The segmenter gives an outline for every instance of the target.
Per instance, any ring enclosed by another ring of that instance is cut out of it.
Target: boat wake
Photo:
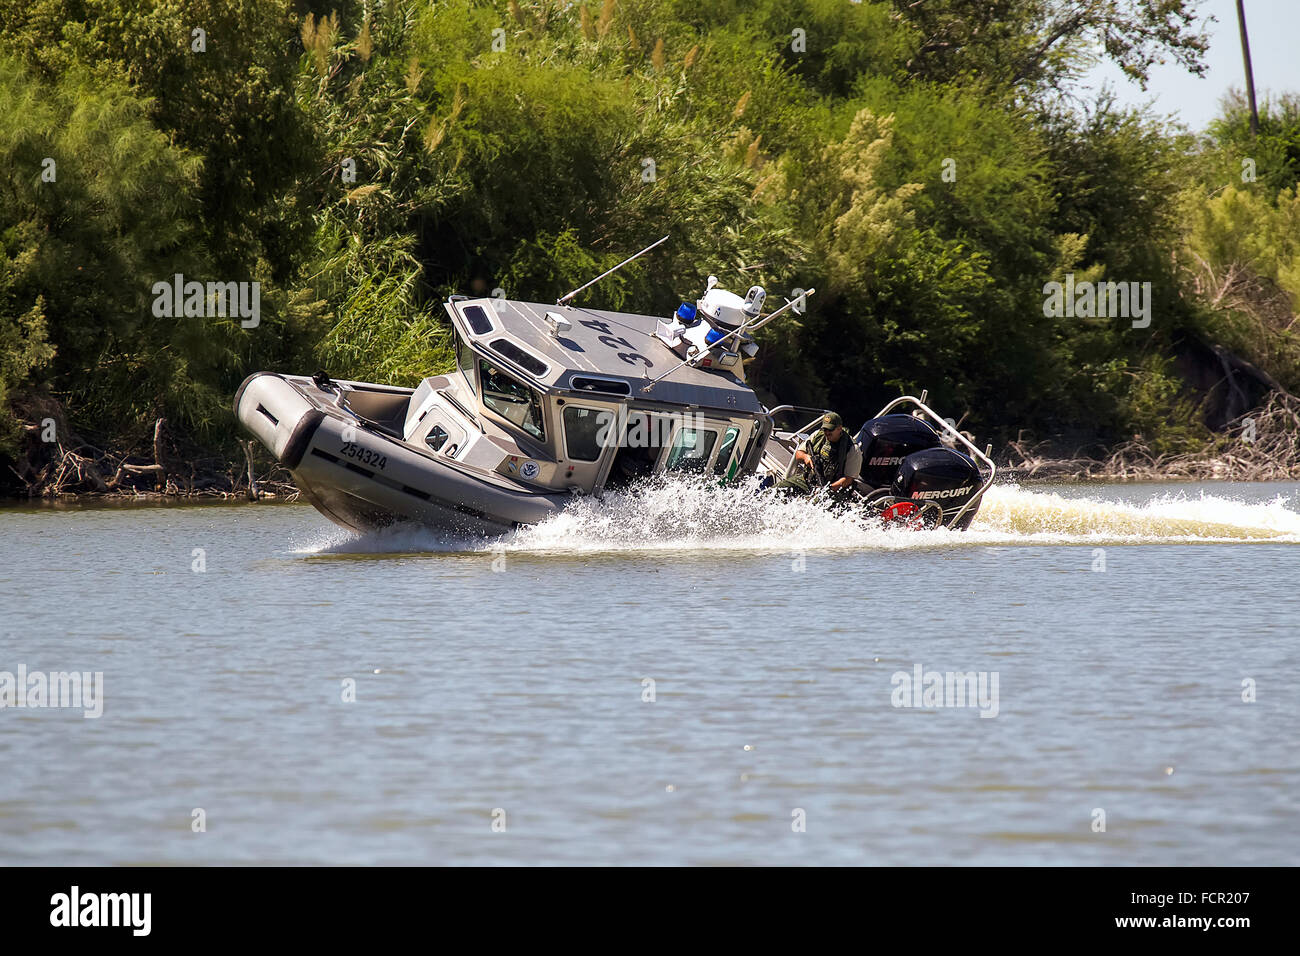
[[[493,551],[569,553],[721,550],[788,553],[793,550],[914,550],[982,546],[1229,543],[1263,542],[1300,545],[1300,515],[1283,496],[1255,502],[1206,493],[1162,492],[1144,501],[1109,500],[1096,494],[1077,496],[1004,484],[990,489],[969,531],[938,530],[920,531],[883,527],[872,519],[835,514],[802,500],[782,500],[755,495],[752,481],[730,488],[679,479],[658,479],[628,491],[608,493],[603,499],[577,498],[563,512],[537,526],[523,528],[496,539],[468,538],[404,525],[360,536],[338,531],[302,550],[315,555],[339,555]]]
[[[1162,492],[1139,504],[1093,497],[1069,497],[1041,490],[1033,491],[1011,485],[991,488],[971,529],[980,540],[1005,539],[1008,544],[1039,540],[1049,543],[1092,543],[1101,541],[1119,544],[1253,542],[1300,543],[1300,513],[1288,507],[1288,498],[1279,495],[1267,501],[1249,501],[1207,493]]]

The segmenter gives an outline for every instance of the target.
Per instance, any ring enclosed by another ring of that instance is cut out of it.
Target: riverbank
[[[179,470],[164,473],[145,466],[128,464],[109,482],[100,477],[101,489],[91,478],[97,471],[94,460],[70,452],[46,483],[33,487],[30,493],[0,496],[0,502],[100,500],[125,502],[195,500],[264,500],[297,501],[299,492],[286,468],[256,464],[251,480],[233,463],[207,459],[173,466]],[[1139,448],[1127,448],[1104,460],[1018,455],[999,463],[998,481],[1027,485],[1223,481],[1300,481],[1300,465],[1261,464],[1230,454],[1214,457],[1154,455]]]
[[[1199,453],[1172,455],[1157,454],[1136,440],[1118,448],[1105,459],[1073,458],[1057,458],[1035,454],[1031,451],[1017,454],[1000,468],[1000,475],[1024,484],[1075,483],[1129,483],[1219,481],[1291,481],[1300,479],[1300,462],[1254,454],[1252,449],[1222,449],[1216,454]]]
[[[1006,470],[1023,483],[1075,481],[1080,482],[1221,481],[1283,481],[1300,479],[1300,399],[1276,391],[1262,407],[1232,422],[1224,432],[1213,435],[1202,448],[1182,453],[1160,453],[1140,437],[1113,447],[1104,457],[1061,457],[1051,453],[1046,443],[1035,445],[1022,441],[1011,441],[1004,456]]]
[[[11,482],[0,500],[67,499],[263,499],[296,500],[299,494],[289,471],[271,459],[256,441],[239,441],[230,449],[204,449],[171,436],[162,418],[154,426],[151,454],[106,451],[73,434],[66,445],[59,442],[31,442],[10,471],[22,484]],[[1261,408],[1231,423],[1225,432],[1213,435],[1202,448],[1182,453],[1159,453],[1139,436],[1103,452],[1100,456],[1063,455],[1050,442],[1010,441],[997,457],[1000,480],[1029,484],[1056,483],[1131,483],[1208,481],[1300,481],[1300,400],[1277,392]]]
[[[1128,449],[1105,460],[1053,458],[1033,455],[1017,456],[999,463],[998,484],[1039,485],[1125,483],[1137,484],[1212,481],[1300,481],[1300,465],[1259,465],[1234,455],[1211,457],[1153,455],[1138,449]],[[131,476],[116,487],[86,488],[84,480],[68,477],[78,469],[72,464],[45,487],[32,494],[0,496],[0,503],[72,501],[141,502],[272,500],[294,502],[300,494],[288,471],[280,466],[256,465],[251,483],[234,462],[214,467],[209,461],[181,465],[188,476],[167,474],[164,488],[153,471]],[[82,474],[89,469],[82,463]]]
[[[44,441],[35,433],[15,461],[6,463],[11,476],[0,499],[33,500],[103,499],[107,500],[176,499],[297,499],[298,491],[288,470],[268,458],[255,442],[240,440],[230,449],[206,449],[172,435],[161,417],[154,424],[151,452],[142,454],[138,447],[106,449],[55,422]]]

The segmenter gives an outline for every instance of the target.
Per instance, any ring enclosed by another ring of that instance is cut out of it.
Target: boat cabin
[[[727,479],[756,469],[771,424],[762,405],[741,379],[737,350],[746,355],[752,342],[703,343],[718,348],[689,364],[683,363],[690,339],[677,335],[676,350],[662,334],[666,322],[658,317],[500,299],[454,297],[445,304],[454,336],[456,371],[424,381],[411,397],[403,430],[406,441],[440,455],[543,490],[597,494],[648,474],[681,471]],[[678,316],[667,325],[683,325]]]

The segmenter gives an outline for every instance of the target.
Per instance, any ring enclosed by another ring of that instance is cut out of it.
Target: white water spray
[[[1253,502],[1217,494],[1163,490],[1149,500],[1131,503],[1102,496],[1140,498],[1142,490],[1112,485],[1080,497],[1004,484],[989,490],[969,531],[909,531],[853,515],[833,514],[809,501],[754,494],[754,479],[729,487],[683,479],[657,479],[628,491],[607,493],[603,499],[579,498],[561,513],[536,526],[521,529],[497,539],[468,538],[404,525],[359,537],[340,531],[304,550],[319,554],[330,554],[492,551],[555,553],[698,551],[788,552],[795,550],[888,550],[943,549],[978,546],[1230,543],[1300,544],[1300,514],[1280,495],[1267,502]]]

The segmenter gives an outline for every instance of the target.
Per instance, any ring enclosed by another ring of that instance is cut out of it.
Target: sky
[[[1154,66],[1145,92],[1108,60],[1094,69],[1083,82],[1094,91],[1107,82],[1123,105],[1140,106],[1153,102],[1156,113],[1175,114],[1192,129],[1200,132],[1217,115],[1220,97],[1234,86],[1244,91],[1245,82],[1235,0],[1202,0],[1197,9],[1202,18],[1212,15],[1219,21],[1210,25],[1210,45],[1205,61],[1209,70],[1204,78],[1195,77],[1173,63]],[[1300,0],[1244,0],[1257,97],[1262,106],[1267,91],[1300,93]]]

